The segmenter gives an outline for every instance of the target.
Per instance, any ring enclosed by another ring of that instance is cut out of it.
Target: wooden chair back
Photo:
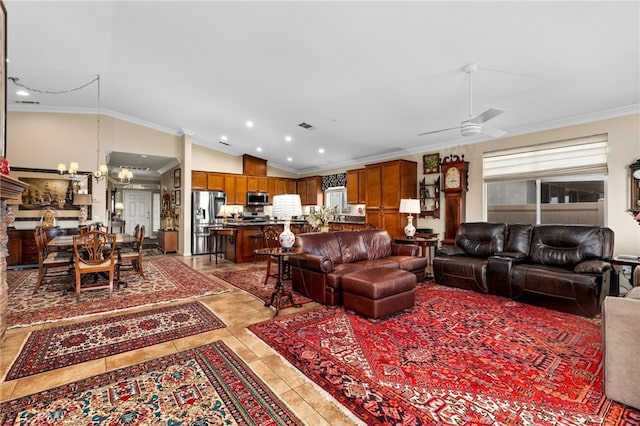
[[[76,264],[83,263],[89,266],[96,266],[103,265],[107,259],[110,263],[114,263],[114,259],[115,235],[100,231],[89,231],[84,235],[73,236],[73,244]],[[101,271],[109,270],[109,266],[105,265]],[[108,250],[108,257],[105,258],[104,253]],[[80,256],[82,251],[85,256]]]

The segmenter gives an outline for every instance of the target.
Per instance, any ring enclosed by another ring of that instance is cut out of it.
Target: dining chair
[[[38,258],[38,276],[35,289],[33,293],[35,296],[46,277],[61,277],[66,276],[70,278],[73,268],[72,261],[72,257],[70,253],[61,251],[49,251],[47,247],[46,231],[41,227],[37,227],[34,232],[34,236]]]
[[[113,286],[116,262],[114,250],[104,250],[115,247],[116,235],[99,231],[90,231],[82,236],[78,235],[73,237],[73,243],[74,253],[76,300],[79,303],[81,291],[104,289],[109,289],[109,298],[111,298],[113,293]],[[83,286],[82,279],[82,275],[89,274],[96,276],[100,273],[108,273],[108,283],[101,285],[97,282],[88,282]],[[84,257],[80,254],[84,253]]]
[[[133,249],[128,251],[122,251],[118,250],[118,255],[116,268],[118,285],[123,284],[126,288],[127,283],[121,280],[121,272],[123,267],[125,268],[129,267],[144,279],[145,278],[143,266],[143,249],[145,234],[145,226],[143,225],[139,228],[136,241],[133,244]]]

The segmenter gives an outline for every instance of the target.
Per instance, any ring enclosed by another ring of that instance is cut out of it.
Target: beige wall
[[[609,143],[608,162],[606,224],[613,229],[616,235],[615,253],[640,254],[640,227],[626,211],[629,207],[629,165],[640,157],[640,114],[617,118],[463,146],[440,151],[441,158],[451,154],[465,154],[465,160],[470,161],[469,178],[469,191],[467,195],[467,221],[484,221],[484,186],[482,182],[482,157],[485,152],[607,132]],[[91,170],[95,167],[96,141],[96,115],[73,114],[9,112],[7,120],[8,160],[12,166],[55,169],[59,162],[78,161],[82,170]],[[103,115],[102,121],[102,150],[152,154],[182,159],[183,143],[182,138]],[[194,144],[192,148],[192,169],[237,173],[242,173],[242,157],[229,155]],[[439,233],[443,233],[443,219],[419,219],[417,227],[428,227]],[[428,151],[403,158],[417,162],[418,181],[422,179],[422,155],[438,151]],[[100,199],[98,211],[105,211],[104,184],[98,184],[93,191]],[[269,176],[299,177],[285,171],[268,167]],[[344,172],[347,168],[328,171],[321,174]],[[353,169],[364,166],[363,164],[347,167]]]

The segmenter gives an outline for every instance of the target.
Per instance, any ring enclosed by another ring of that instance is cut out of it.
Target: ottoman
[[[374,320],[397,313],[405,309],[412,308],[415,302],[415,289],[417,282],[415,274],[404,270],[380,267],[348,273],[342,277],[343,303],[345,309],[352,311],[366,318]]]

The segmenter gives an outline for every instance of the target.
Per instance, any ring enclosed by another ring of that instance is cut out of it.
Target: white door
[[[136,224],[144,225],[146,230],[145,235],[150,235],[151,215],[151,202],[152,196],[151,191],[125,190],[123,192],[123,198],[124,208],[123,215],[126,221],[126,233],[133,234]]]

